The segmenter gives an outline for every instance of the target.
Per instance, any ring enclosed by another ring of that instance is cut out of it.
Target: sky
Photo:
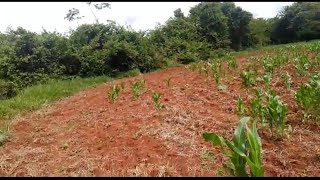
[[[10,26],[14,28],[20,26],[28,30],[35,32],[41,32],[43,28],[49,31],[57,31],[61,33],[66,33],[71,28],[76,28],[79,24],[86,23],[94,23],[95,21],[88,5],[84,2],[0,2],[0,31],[3,32]],[[169,18],[173,16],[173,11],[180,7],[186,16],[189,11],[189,9],[200,2],[111,2],[111,9],[105,9],[98,11],[92,6],[91,9],[99,19],[99,22],[103,23],[107,20],[113,20],[122,25],[129,25],[136,30],[145,30],[152,29],[159,23],[163,24]],[[294,2],[235,2],[235,4],[243,9],[252,13],[254,17],[270,18],[276,16],[277,12],[284,6],[292,4]],[[75,8],[79,9],[81,15],[86,16],[82,19],[74,22],[70,22],[64,19],[70,8]]]

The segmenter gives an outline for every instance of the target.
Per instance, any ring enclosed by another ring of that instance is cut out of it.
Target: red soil
[[[136,77],[117,80],[85,91],[53,103],[51,107],[45,108],[14,120],[13,135],[0,149],[0,176],[7,176],[218,176],[218,170],[226,159],[218,148],[203,140],[202,132],[215,132],[230,139],[238,122],[235,112],[235,98],[240,94],[246,102],[253,96],[248,95],[246,88],[242,88],[240,79],[229,79],[228,84],[228,90],[224,92],[218,91],[213,80],[207,81],[205,76],[182,67],[173,68]],[[290,108],[289,121],[294,131],[287,137],[280,141],[273,139],[267,130],[260,131],[263,148],[263,159],[267,176],[320,176],[320,126],[302,122],[297,117],[297,108],[291,92],[282,88],[282,83],[275,83],[274,87]],[[148,91],[137,100],[133,101],[130,82],[144,78]],[[118,100],[113,104],[107,99],[107,93],[113,84],[119,84],[125,82],[125,92],[121,93]],[[159,112],[155,110],[152,98],[153,91],[163,93],[162,102],[166,108]],[[167,87],[165,82],[166,78],[172,78],[171,87]],[[299,79],[292,79],[299,83]],[[238,73],[233,77],[239,77]],[[240,62],[245,62],[242,58]]]

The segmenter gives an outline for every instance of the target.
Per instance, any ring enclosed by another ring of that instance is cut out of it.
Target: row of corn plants
[[[146,89],[145,80],[142,80],[132,83],[131,90],[133,94],[133,99],[136,100],[144,93],[146,92]],[[119,96],[121,92],[123,92],[125,88],[124,83],[121,83],[121,86],[117,85],[113,85],[108,93],[108,97],[111,102],[111,103],[115,103]],[[161,103],[161,100],[162,94],[158,93],[159,92],[154,92],[152,96],[152,97],[156,110],[159,111],[166,107]],[[165,80],[165,81],[168,87],[170,87],[170,84],[171,78],[169,78]]]

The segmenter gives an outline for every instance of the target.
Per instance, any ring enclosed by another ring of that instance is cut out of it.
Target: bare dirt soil
[[[117,80],[87,90],[56,102],[50,106],[13,120],[12,131],[12,136],[0,149],[0,176],[7,176],[219,176],[223,172],[219,170],[226,159],[218,147],[213,147],[209,142],[205,142],[202,137],[203,132],[215,132],[227,138],[231,138],[238,121],[235,111],[236,107],[235,99],[240,94],[247,102],[251,97],[242,86],[238,73],[227,80],[228,88],[226,92],[219,91],[213,80],[208,81],[205,76],[184,67],[176,67],[169,69],[142,75],[136,77]],[[283,88],[284,84],[275,79],[274,87],[290,109],[288,119],[294,131],[282,140],[275,140],[266,129],[258,131],[262,139],[263,151],[263,159],[267,176],[320,176],[320,126],[312,123],[304,123],[299,119],[297,107],[292,96],[292,92]],[[147,91],[137,100],[133,100],[130,83],[143,78],[146,82]],[[125,82],[125,90],[120,95],[118,100],[113,104],[107,99],[107,93],[114,84],[120,84]],[[161,101],[165,105],[165,109],[159,112],[155,109],[152,98],[153,92],[159,92],[163,94]],[[171,87],[167,86],[165,82],[166,78],[171,78]],[[298,78],[293,82],[300,82]]]

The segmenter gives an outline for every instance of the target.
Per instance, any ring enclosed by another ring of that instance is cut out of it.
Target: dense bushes
[[[0,100],[7,99],[12,97],[16,95],[17,91],[16,90],[15,84],[11,82],[7,82],[3,80],[0,80]]]
[[[121,26],[112,21],[106,24],[84,24],[71,31],[67,37],[55,32],[43,32],[38,34],[26,30],[20,27],[15,30],[10,29],[4,34],[0,33],[0,70],[1,96],[7,98],[14,95],[16,90],[52,79],[62,79],[80,76],[85,77],[103,75],[114,76],[129,72],[148,72],[180,63],[185,64],[192,62],[223,56],[232,50],[239,50],[247,48],[264,46],[274,43],[284,43],[319,38],[319,3],[308,3],[300,2],[286,8],[276,18],[268,19],[253,19],[252,14],[243,10],[229,2],[202,2],[190,9],[190,14],[186,16],[178,9],[174,11],[174,17],[169,18],[165,23],[148,32],[137,32],[127,27]]]

